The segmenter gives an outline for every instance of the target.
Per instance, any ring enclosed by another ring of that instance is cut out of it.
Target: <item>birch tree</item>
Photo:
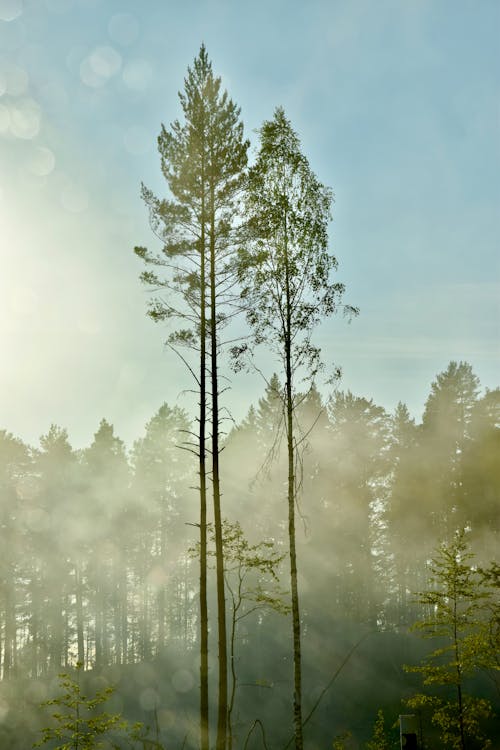
[[[301,398],[298,385],[304,378],[312,384],[321,367],[320,349],[312,343],[312,333],[323,318],[337,312],[345,288],[342,284],[333,282],[331,276],[338,266],[335,257],[328,252],[328,224],[333,196],[331,191],[319,182],[301,151],[299,139],[282,109],[277,108],[272,120],[266,121],[260,129],[260,147],[255,164],[249,171],[246,209],[248,240],[239,257],[239,274],[242,285],[242,295],[247,304],[247,319],[252,329],[254,344],[266,344],[275,354],[280,363],[284,386],[282,398],[288,465],[287,492],[289,556],[292,606],[294,679],[293,714],[296,750],[302,750],[302,693],[301,632],[296,545],[296,507],[300,484],[300,473],[296,468],[300,441],[297,437],[295,414]],[[235,355],[242,355],[248,344],[235,349]]]

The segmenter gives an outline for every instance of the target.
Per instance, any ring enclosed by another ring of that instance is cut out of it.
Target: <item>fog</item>
[[[2,546],[0,554],[1,620],[0,746],[25,749],[48,720],[40,702],[58,695],[57,674],[83,662],[86,689],[115,685],[109,709],[143,722],[165,747],[197,747],[199,670],[197,540],[199,518],[196,457],[182,447],[193,426],[187,411],[165,404],[153,415],[129,451],[105,419],[98,425],[91,445],[75,451],[64,427],[52,425],[34,447],[0,430],[0,461]],[[432,383],[421,425],[414,422],[403,403],[391,415],[367,397],[340,390],[323,397],[315,388],[302,396],[296,411],[300,480],[297,532],[303,644],[304,718],[323,695],[304,730],[308,747],[324,747],[344,731],[352,732],[352,748],[369,738],[377,710],[383,706],[392,725],[419,679],[403,672],[402,665],[420,660],[427,646],[408,629],[423,614],[413,595],[429,587],[429,561],[440,541],[450,539],[457,528],[465,527],[477,565],[497,560],[498,536],[500,389],[484,392],[470,364],[452,362]],[[223,515],[230,524],[239,523],[249,545],[268,544],[257,553],[274,559],[273,575],[263,566],[247,565],[234,643],[234,664],[237,681],[233,714],[234,747],[243,747],[253,726],[248,746],[261,747],[256,718],[264,724],[268,745],[283,748],[292,735],[291,717],[292,663],[287,547],[286,452],[282,443],[282,385],[274,375],[257,403],[248,405],[248,416],[227,435],[221,457]],[[217,638],[214,571],[210,569],[210,695],[215,702]],[[238,566],[226,547],[228,628],[234,618],[230,590],[237,591]],[[488,684],[480,681],[479,691],[490,696]]]

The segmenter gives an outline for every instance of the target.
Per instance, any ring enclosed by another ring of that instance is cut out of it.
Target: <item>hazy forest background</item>
[[[468,351],[445,359],[429,383],[421,419],[401,400],[394,409],[379,404],[370,393],[352,392],[340,358],[349,335],[356,349],[355,325],[364,305],[346,285],[330,230],[334,193],[311,166],[298,128],[283,107],[272,105],[250,140],[230,77],[219,78],[204,45],[169,94],[181,89],[172,116],[154,126],[161,181],[146,174],[140,190],[149,234],[131,233],[121,206],[120,253],[132,257],[144,308],[168,369],[158,408],[147,419],[125,443],[109,416],[98,421],[86,446],[56,417],[36,443],[0,425],[0,746],[20,750],[37,743],[53,748],[192,748],[224,750],[320,750],[389,750],[395,748],[486,750],[500,744],[500,571],[498,559],[500,484],[500,387],[482,385]],[[91,93],[83,102],[93,113],[106,108],[104,95],[120,72],[122,85],[142,101],[154,72],[144,59],[126,63],[114,47],[101,46],[87,52],[71,50],[67,64]],[[31,86],[47,87],[27,74],[21,52],[17,63],[0,62],[0,133],[12,147],[4,161],[9,169],[20,144],[38,137],[42,113],[27,95]],[[34,69],[37,5],[0,0],[0,21],[17,30],[5,49],[16,52],[27,41],[26,69]],[[137,17],[120,11],[108,20],[108,35],[123,52],[139,35]],[[91,414],[100,362],[93,371],[90,360],[70,398]],[[36,146],[29,170],[47,185],[55,168],[55,155],[48,146]],[[59,181],[64,210],[85,215],[89,199],[78,187]],[[131,127],[124,136],[125,150],[141,158],[145,133]],[[140,400],[138,380],[119,379],[117,392]],[[15,311],[36,309],[37,301],[17,288]],[[87,337],[96,335],[98,307],[78,325]],[[398,715],[413,714],[412,731],[401,741]],[[70,13],[71,1],[46,0],[51,13]],[[12,242],[14,213],[8,212],[3,236]],[[51,92],[54,113],[61,104],[61,90]],[[491,304],[496,283],[490,280],[484,304]],[[16,409],[5,400],[10,426]],[[83,14],[89,0],[74,0]],[[60,353],[43,351],[56,364]]]
[[[119,687],[112,706],[154,727],[156,721],[167,746],[179,746],[187,735],[189,746],[196,746],[198,678],[198,563],[189,550],[195,546],[198,514],[195,471],[189,455],[178,449],[179,430],[190,429],[190,419],[184,410],[164,404],[152,417],[129,453],[108,422],[102,421],[89,448],[73,451],[65,429],[53,425],[34,448],[3,431],[1,435],[2,529],[1,668],[2,746],[25,747],[43,720],[36,709],[40,701],[57,693],[54,675],[82,660],[100,687],[103,678]],[[415,424],[402,403],[392,415],[368,398],[339,390],[326,401],[313,389],[301,405],[297,420],[306,433],[315,422],[304,452],[298,540],[303,621],[305,704],[310,708],[352,647],[366,634],[323,700],[311,724],[308,746],[329,746],[334,736],[350,729],[360,739],[368,738],[379,707],[392,723],[403,710],[401,701],[415,690],[419,680],[402,672],[402,664],[417,663],[427,646],[407,629],[423,614],[411,594],[428,588],[428,562],[438,541],[459,525],[467,524],[478,562],[488,565],[498,550],[499,446],[500,391],[483,392],[470,364],[452,362],[433,382],[422,423]],[[222,456],[225,517],[239,521],[251,544],[271,539],[281,553],[287,549],[283,513],[284,454],[275,444],[283,409],[275,377],[243,422],[230,430]],[[240,623],[237,644],[238,673],[237,736],[240,742],[257,716],[265,723],[273,746],[283,746],[289,738],[290,642],[288,618],[264,603]],[[474,687],[498,705],[498,692],[478,672]],[[266,471],[265,460],[272,447],[275,459]],[[215,644],[211,644],[211,671],[215,670]],[[273,580],[265,576],[262,585],[272,592]]]

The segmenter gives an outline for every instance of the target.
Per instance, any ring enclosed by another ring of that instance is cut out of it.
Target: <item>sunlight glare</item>
[[[9,22],[14,20],[20,16],[23,10],[23,5],[22,0],[0,0],[0,20],[4,21]]]
[[[37,136],[40,130],[41,116],[41,109],[37,102],[31,98],[27,97],[17,101],[12,107],[10,111],[10,129],[13,135],[19,139],[30,140]]]

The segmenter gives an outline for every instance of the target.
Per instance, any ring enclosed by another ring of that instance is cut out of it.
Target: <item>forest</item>
[[[343,301],[347,290],[336,280],[337,262],[327,246],[332,194],[312,173],[297,135],[280,107],[259,131],[260,149],[250,168],[239,109],[221,88],[203,45],[186,77],[180,99],[184,120],[162,128],[157,144],[169,197],[159,198],[143,184],[142,193],[158,249],[134,248],[146,268],[141,278],[151,293],[148,315],[159,324],[159,343],[167,335],[165,356],[181,357],[197,405],[193,412],[163,403],[128,450],[107,419],[102,419],[88,448],[74,450],[65,427],[53,424],[34,447],[4,430],[0,431],[1,532],[0,565],[0,746],[17,749],[37,742],[52,713],[39,705],[60,695],[59,673],[85,688],[82,706],[103,689],[113,714],[143,725],[137,737],[98,736],[100,723],[70,728],[70,735],[45,734],[48,747],[250,748],[317,748],[385,750],[400,747],[399,714],[412,714],[418,726],[413,747],[487,748],[499,746],[500,632],[498,545],[500,485],[500,389],[483,389],[470,363],[452,360],[433,380],[420,424],[400,402],[393,413],[345,388],[338,372],[326,372],[313,332],[330,315],[356,316],[357,308]],[[262,397],[237,424],[224,408],[224,388],[244,368],[262,379]],[[264,347],[274,358],[276,372],[261,373],[254,354]]]

